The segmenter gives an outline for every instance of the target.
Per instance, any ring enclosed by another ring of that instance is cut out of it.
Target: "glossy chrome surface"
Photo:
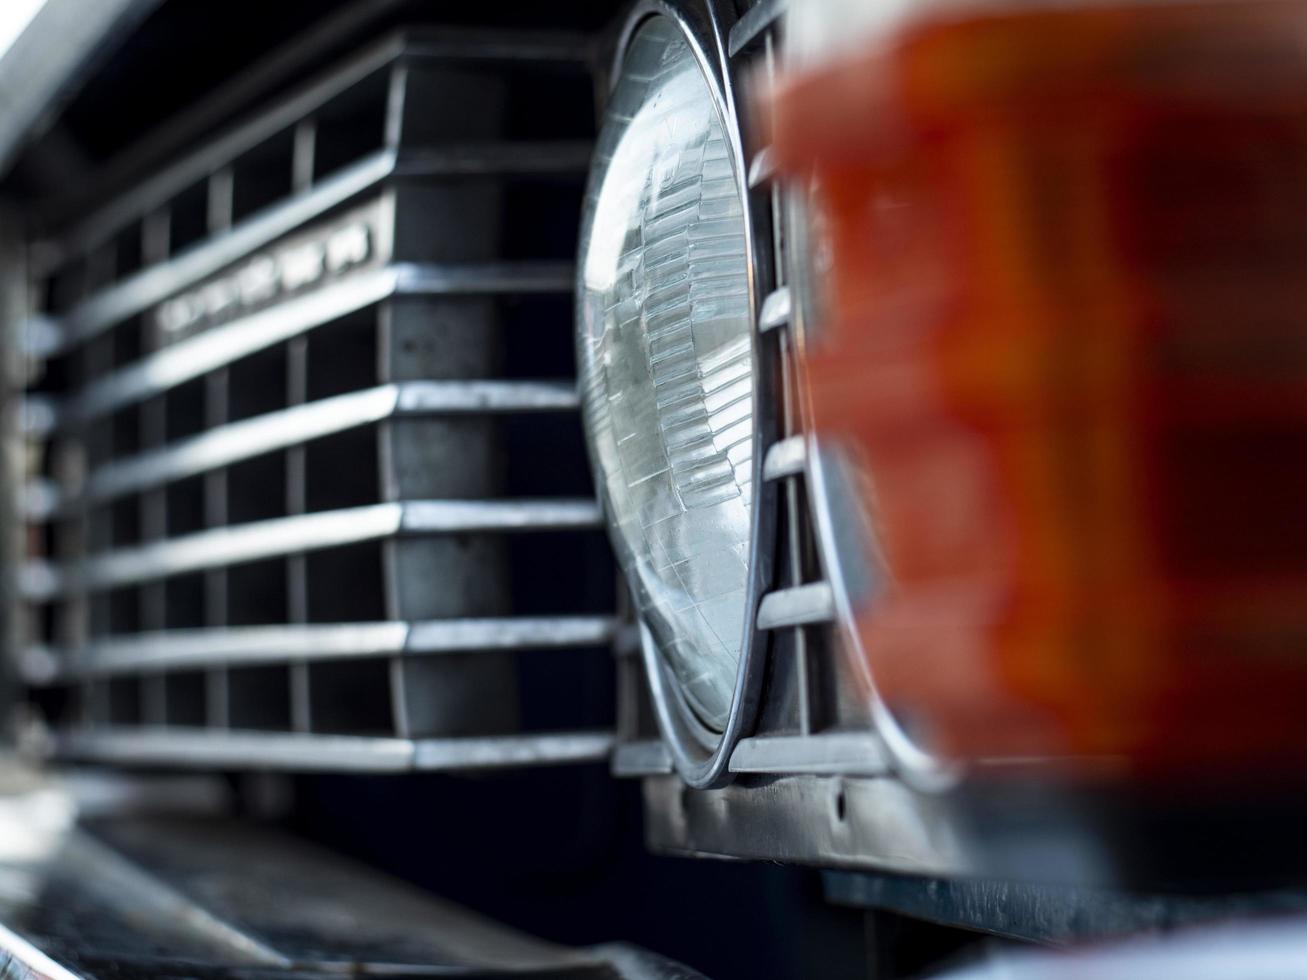
[[[792,301],[790,287],[782,286],[771,293],[765,298],[759,318],[759,330],[764,331],[770,331],[789,324],[792,314]]]
[[[497,736],[464,736],[436,739],[234,731],[175,730],[107,727],[93,732],[70,731],[58,734],[46,748],[60,758],[129,766],[157,766],[220,770],[300,770],[326,772],[396,772],[419,771],[470,772],[537,766],[595,763],[608,758],[613,740],[609,732],[589,731]]]
[[[218,428],[167,447],[111,461],[91,474],[79,497],[62,498],[52,486],[33,487],[30,504],[46,515],[82,503],[100,503],[150,487],[192,476],[386,419],[412,417],[573,411],[578,407],[574,383],[555,381],[413,381],[387,385],[312,402]]]
[[[775,591],[765,596],[758,609],[758,625],[760,629],[771,630],[827,622],[833,618],[834,610],[831,588],[827,582],[817,582]]]
[[[802,475],[806,466],[807,444],[801,435],[793,435],[777,441],[769,447],[764,460],[763,475],[765,480],[779,480]]]
[[[457,296],[570,291],[572,274],[570,265],[555,263],[500,263],[492,265],[463,264],[445,268],[408,263],[355,273],[315,292],[208,330],[168,347],[92,383],[74,399],[58,409],[58,419],[65,424],[84,421],[136,403],[338,319],[396,296]]]
[[[97,641],[78,651],[66,652],[30,647],[19,660],[22,673],[33,683],[112,676],[146,670],[192,669],[412,655],[453,654],[478,651],[538,651],[604,646],[613,640],[613,619],[600,616],[542,616],[436,620],[412,623],[388,622],[229,627],[218,629],[164,631]]]
[[[35,564],[27,577],[38,580],[45,574],[53,575],[53,591],[43,584],[32,590],[38,595],[61,594],[77,590],[109,588],[226,565],[258,561],[275,556],[300,553],[399,535],[430,535],[481,532],[517,532],[596,528],[601,520],[597,506],[590,500],[556,500],[416,501],[382,504],[241,524],[115,552],[40,572]]]

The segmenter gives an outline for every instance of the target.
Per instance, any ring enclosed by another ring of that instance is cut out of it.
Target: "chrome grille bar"
[[[571,411],[577,408],[576,388],[571,382],[439,381],[416,381],[382,386],[325,399],[215,429],[168,447],[112,462],[90,473],[80,503],[100,503],[157,485],[187,477],[385,419],[412,416]]]
[[[244,769],[296,769],[351,772],[402,772],[412,768],[414,749],[412,742],[397,738],[248,732],[211,732],[102,727],[92,731],[70,731],[58,733],[50,747],[52,755],[62,758],[119,765],[184,766],[189,768]]]
[[[880,777],[890,775],[892,771],[883,743],[877,735],[868,732],[826,733],[819,738],[808,736],[772,736],[741,739],[732,755],[730,768],[735,773],[778,774],[842,775],[856,777]]]
[[[387,148],[320,182],[315,187],[250,220],[222,236],[165,263],[150,267],[86,300],[55,324],[57,341],[51,349],[39,352],[50,357],[88,340],[124,318],[135,315],[181,289],[187,288],[244,256],[361,195],[397,172],[398,154]]]
[[[615,620],[606,616],[551,616],[426,621],[415,623],[391,622],[252,627],[162,632],[101,640],[73,654],[34,648],[21,659],[28,679],[40,683],[112,676],[146,670],[184,669],[399,655],[431,655],[468,652],[566,649],[604,646],[612,640]]]
[[[60,425],[76,424],[140,401],[228,365],[237,360],[397,295],[424,296],[493,294],[571,291],[573,274],[570,265],[555,263],[503,263],[455,268],[441,268],[404,264],[353,275],[319,291],[205,332],[160,351],[91,385],[56,413]]]
[[[253,119],[199,149],[136,188],[116,197],[112,204],[90,216],[53,247],[58,252],[68,251],[76,242],[89,242],[105,238],[124,222],[145,213],[189,185],[213,172],[214,160],[229,160],[315,113],[332,100],[375,73],[402,58],[408,61],[529,61],[588,64],[592,48],[587,38],[560,32],[516,34],[498,38],[486,32],[443,27],[437,32],[419,29],[401,32],[380,40],[320,80],[313,82]]]
[[[782,479],[802,474],[806,465],[807,443],[802,435],[793,435],[778,441],[770,446],[764,458],[763,479],[772,480]]]
[[[130,549],[119,550],[65,569],[28,565],[33,586],[20,585],[31,598],[42,599],[75,591],[106,589],[213,568],[404,535],[578,530],[600,527],[601,517],[596,503],[591,500],[488,500],[480,501],[416,501],[380,504],[231,526]]]
[[[296,769],[339,772],[482,771],[533,765],[556,765],[598,761],[606,758],[612,746],[612,736],[602,732],[577,732],[534,735],[412,740],[380,737],[228,732],[108,730],[91,733],[69,732],[57,737],[53,749],[60,757],[128,765],[174,765],[218,769]]]
[[[136,314],[181,289],[194,284],[291,231],[355,199],[392,177],[426,177],[572,174],[583,173],[588,166],[591,147],[588,141],[465,145],[418,151],[381,150],[263,213],[258,214],[215,240],[205,243],[164,264],[151,267],[85,301],[61,320],[44,320],[48,329],[21,331],[24,337],[36,334],[29,343],[30,352],[48,358],[88,340],[124,318]]]
[[[758,329],[763,332],[771,331],[789,325],[792,313],[792,302],[789,287],[783,286],[768,294],[764,299],[759,317]]]
[[[808,624],[830,622],[834,617],[834,601],[830,586],[825,582],[817,582],[775,591],[763,597],[758,610],[757,625],[760,630],[772,630]]]

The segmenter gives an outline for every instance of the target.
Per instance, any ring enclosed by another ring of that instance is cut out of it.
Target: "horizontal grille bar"
[[[172,728],[148,730],[108,728],[60,733],[53,739],[52,754],[62,758],[136,765],[179,765],[220,769],[286,769],[371,772],[489,770],[524,766],[594,762],[606,760],[614,744],[612,734],[599,731],[503,736],[408,740],[383,737],[201,731]]]
[[[830,732],[795,736],[763,736],[741,739],[731,756],[730,772],[744,774],[785,774],[840,775],[859,777],[879,777],[893,774],[882,740],[871,732]],[[671,773],[674,769],[669,751],[660,739],[622,743],[615,747],[613,755],[613,773],[620,777],[641,777]]]
[[[321,181],[311,189],[253,217],[229,231],[165,263],[150,268],[82,302],[62,320],[42,319],[51,329],[23,331],[22,336],[31,338],[32,353],[44,357],[64,352],[126,318],[139,313],[375,187],[392,176],[413,177],[538,175],[582,173],[588,168],[592,147],[588,141],[566,141],[458,145],[431,150],[407,151],[382,150]]]
[[[36,602],[48,601],[58,595],[61,587],[61,578],[54,564],[44,559],[28,559],[20,564],[18,569],[17,584],[20,597],[26,600]]]
[[[748,184],[753,190],[773,181],[776,173],[776,166],[775,153],[772,147],[768,146],[757,151],[750,161],[748,171]]]
[[[776,480],[802,474],[806,465],[807,445],[803,435],[794,435],[780,440],[769,447],[764,458],[763,475],[765,480]]]
[[[869,732],[836,732],[795,736],[766,736],[741,739],[732,754],[729,770],[735,773],[837,775],[872,777],[891,775],[892,771],[884,746],[879,737]]]
[[[310,190],[244,222],[240,226],[173,259],[141,271],[130,278],[83,301],[59,321],[54,350],[39,352],[44,356],[60,353],[130,316],[135,315],[194,284],[381,183],[396,171],[398,157],[394,150],[383,150],[321,181]]]
[[[759,331],[766,332],[788,326],[792,315],[792,296],[788,286],[782,286],[767,295],[764,299],[759,316],[758,325]]]
[[[229,161],[303,119],[308,118],[334,98],[399,59],[412,60],[555,62],[585,64],[591,59],[591,43],[583,36],[552,32],[509,35],[445,28],[436,33],[421,30],[396,34],[379,41],[346,64],[300,90],[255,119],[206,144],[134,190],[117,196],[113,204],[93,214],[66,236],[63,250],[74,243],[92,242],[108,236],[120,225],[146,212],[212,172],[215,161]]]
[[[571,411],[579,404],[573,381],[417,381],[386,385],[313,402],[217,428],[169,447],[108,463],[90,474],[81,499],[87,503],[98,503],[248,459],[389,418],[444,415]]]
[[[326,76],[284,99],[257,117],[206,144],[135,188],[117,195],[111,204],[91,215],[62,239],[60,251],[76,251],[74,246],[107,238],[123,224],[150,211],[197,181],[204,180],[213,172],[215,161],[229,161],[313,114],[335,98],[395,61],[405,50],[405,37],[397,34],[378,42]]]
[[[610,642],[616,625],[608,616],[547,616],[529,617],[435,620],[410,624],[401,622],[243,627],[158,632],[97,641],[75,653],[59,653],[39,648],[28,650],[22,658],[24,678],[30,683],[45,684],[143,671],[189,669],[403,655],[433,655],[464,652],[599,647]]]
[[[29,598],[38,600],[79,590],[105,589],[228,565],[244,563],[402,535],[569,530],[597,527],[601,521],[597,504],[590,500],[531,500],[419,501],[380,504],[276,519],[226,527],[94,557],[65,570],[37,562],[26,564],[19,584]]]
[[[612,761],[613,774],[620,777],[636,777],[669,774],[675,771],[670,752],[661,740],[651,739],[639,741],[622,743],[615,746]]]
[[[565,292],[572,288],[573,270],[571,264],[544,262],[507,262],[443,267],[403,264],[359,273],[307,295],[211,329],[155,353],[92,384],[56,412],[59,425],[80,423],[158,394],[351,313],[397,295],[472,295]]]
[[[765,595],[760,603],[757,618],[757,627],[763,631],[832,621],[834,617],[834,602],[830,585],[824,581],[776,591]]]

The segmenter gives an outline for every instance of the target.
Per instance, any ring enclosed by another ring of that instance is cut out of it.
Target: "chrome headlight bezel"
[[[770,587],[776,522],[775,489],[761,478],[764,450],[775,440],[777,387],[774,352],[764,343],[757,329],[757,314],[762,293],[758,280],[769,273],[770,237],[760,237],[759,229],[767,229],[769,216],[750,192],[725,31],[712,3],[679,5],[665,0],[641,0],[630,13],[617,38],[609,82],[610,92],[616,88],[634,36],[650,18],[663,17],[676,26],[700,69],[728,145],[734,179],[742,205],[751,325],[749,341],[753,370],[752,487],[742,641],[729,710],[720,732],[708,727],[689,705],[679,682],[644,622],[639,623],[642,657],[659,729],[677,771],[688,785],[703,789],[729,781],[729,758],[739,740],[753,725],[762,685],[765,636],[756,629],[757,609],[762,595]],[[594,445],[588,444],[596,472],[601,475],[600,497],[608,504]],[[577,304],[584,303],[584,293],[578,292]]]

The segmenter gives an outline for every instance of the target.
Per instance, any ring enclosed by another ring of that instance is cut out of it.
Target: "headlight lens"
[[[750,557],[754,426],[754,362],[747,233],[742,196],[727,134],[708,80],[676,23],[661,14],[644,21],[633,35],[601,129],[583,219],[578,288],[578,355],[585,423],[616,548],[644,622],[692,711],[710,728],[721,732],[728,718],[745,635]]]

